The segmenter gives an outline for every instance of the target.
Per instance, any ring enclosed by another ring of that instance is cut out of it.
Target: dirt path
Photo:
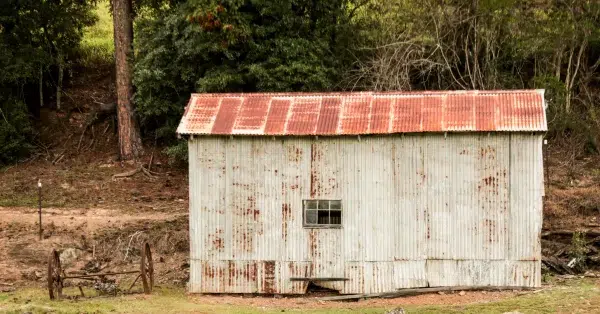
[[[89,232],[110,227],[113,228],[118,228],[123,226],[127,223],[142,221],[158,221],[176,218],[186,216],[186,213],[141,212],[138,212],[133,214],[120,212],[121,211],[96,208],[93,209],[43,208],[42,224],[46,226],[50,225],[62,229],[66,228],[73,229],[77,229],[85,232]],[[37,225],[39,217],[37,209],[31,208],[12,208],[0,207],[0,227],[5,224],[16,224]]]

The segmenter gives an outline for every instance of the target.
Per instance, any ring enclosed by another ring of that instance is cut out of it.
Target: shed
[[[388,292],[400,288],[438,286],[541,286],[541,264],[540,233],[542,224],[543,170],[542,142],[547,126],[543,91],[536,90],[495,91],[300,93],[192,94],[177,132],[188,139],[189,165],[190,291],[200,293],[305,294],[309,282],[347,294]]]

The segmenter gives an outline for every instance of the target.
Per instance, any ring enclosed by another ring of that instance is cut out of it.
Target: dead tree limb
[[[114,180],[120,178],[130,177],[136,174],[142,170],[138,167],[138,168],[126,172],[113,175],[112,178]]]
[[[393,298],[403,296],[431,293],[442,292],[469,291],[491,291],[514,290],[532,290],[536,289],[531,287],[517,286],[456,286],[454,287],[434,287],[420,288],[400,289],[396,291],[380,293],[366,294],[347,295],[317,298],[317,300],[326,301],[356,300],[360,299],[377,298]]]
[[[580,230],[552,230],[546,231],[541,233],[541,237],[546,237],[556,235],[572,236],[574,234],[578,232],[583,233],[588,236],[591,236],[596,237],[600,236],[600,230],[596,229],[582,229]]]
[[[115,180],[119,178],[131,177],[140,172],[141,172],[147,177],[151,179],[156,179],[156,175],[159,173],[153,172],[147,169],[142,165],[140,165],[135,169],[122,173],[116,174],[112,176],[112,179]]]
[[[151,172],[151,170],[153,159],[154,152],[152,152],[148,165],[147,170],[149,171],[147,172]]]

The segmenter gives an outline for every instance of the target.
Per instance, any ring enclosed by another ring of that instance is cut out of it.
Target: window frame
[[[341,199],[302,199],[302,216],[303,228],[310,229],[341,229],[343,225],[343,205]],[[331,211],[340,212],[340,224],[330,224],[332,223],[324,224],[318,224],[320,223],[312,224],[308,224],[306,218],[307,220],[307,211],[313,211],[317,212],[317,223],[318,221],[318,211],[327,211],[330,219],[331,215]],[[319,201],[328,201],[328,209],[319,209]],[[306,202],[314,201],[317,202],[316,208],[307,208]],[[339,209],[331,209],[331,203],[332,201],[339,202]]]

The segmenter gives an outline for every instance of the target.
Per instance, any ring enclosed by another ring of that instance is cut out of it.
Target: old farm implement
[[[151,249],[149,244],[145,243],[142,247],[141,254],[140,270],[135,270],[116,272],[96,273],[77,275],[68,275],[62,268],[59,253],[55,250],[51,251],[48,261],[48,289],[50,299],[58,299],[64,296],[62,292],[65,280],[70,279],[90,280],[98,284],[106,281],[107,276],[112,276],[132,274],[137,274],[136,278],[127,290],[128,293],[136,282],[141,278],[144,293],[150,294],[152,290],[154,282],[154,273]],[[83,292],[81,285],[78,286],[83,297]]]

